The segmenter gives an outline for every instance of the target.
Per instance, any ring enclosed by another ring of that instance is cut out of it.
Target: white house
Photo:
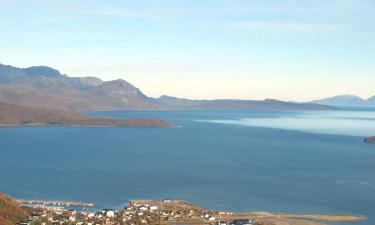
[[[107,211],[106,214],[107,217],[114,217],[115,216],[115,212],[110,210],[111,211]]]
[[[158,210],[158,207],[156,206],[150,206],[150,210],[153,211]]]

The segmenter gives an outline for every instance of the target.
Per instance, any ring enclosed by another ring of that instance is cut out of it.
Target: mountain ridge
[[[375,107],[375,96],[371,97],[367,99],[364,99],[355,95],[338,95],[336,96],[330,97],[322,99],[316,100],[311,101],[311,103],[321,104],[333,106],[350,107]]]
[[[99,110],[128,109],[145,109],[156,108],[145,96],[140,90],[125,81],[118,80],[106,82],[96,77],[69,77],[50,67],[40,66],[25,68],[19,68],[0,64],[0,101],[21,105],[36,107],[64,109],[84,111]]]
[[[197,110],[204,109],[218,110],[222,109],[245,110],[253,110],[257,109],[268,110],[329,110],[338,109],[335,107],[310,103],[301,103],[287,102],[274,99],[256,100],[249,100],[227,99],[203,100],[192,100],[184,98],[180,98],[164,95],[154,99],[158,104],[167,107],[178,106],[179,109],[187,109],[185,110],[193,109]]]
[[[328,110],[335,109],[335,107],[328,106],[310,103],[294,103],[267,99],[262,101],[256,100],[221,99],[211,100],[195,100],[179,98],[165,95],[158,98],[148,97],[138,88],[126,81],[121,79],[109,81],[104,81],[99,78],[93,77],[70,77],[53,68],[46,66],[34,66],[26,68],[19,68],[12,66],[0,64],[0,101],[17,105],[64,110],[83,111],[126,110],[167,110],[224,109],[273,109]]]

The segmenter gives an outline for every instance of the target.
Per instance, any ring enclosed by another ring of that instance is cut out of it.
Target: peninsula
[[[167,128],[175,127],[170,123],[164,120],[154,119],[138,118],[120,119],[100,117],[94,117],[88,116],[80,112],[76,112],[65,110],[59,110],[25,106],[11,104],[0,102],[0,126],[76,126],[99,127],[113,127],[146,128]]]

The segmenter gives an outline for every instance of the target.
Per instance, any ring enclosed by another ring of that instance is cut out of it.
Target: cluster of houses
[[[29,217],[28,221],[23,221],[17,225],[63,225],[67,224],[72,225],[88,225],[105,224],[109,224],[113,225],[118,224],[113,222],[112,220],[115,216],[115,211],[109,209],[105,209],[99,212],[88,212],[86,211],[78,212],[75,210],[68,210],[63,207],[54,207],[38,206],[33,208],[34,210]]]
[[[246,220],[237,220],[226,222],[220,222],[215,216],[219,217],[226,214],[226,212],[218,212],[210,211],[195,207],[185,202],[173,200],[151,201],[131,201],[127,206],[120,210],[104,209],[102,211],[94,212],[68,210],[61,207],[45,207],[35,208],[35,212],[30,217],[29,221],[21,223],[20,225],[104,225],[139,225],[143,224],[147,225],[170,224],[181,224],[182,221],[185,224],[198,224],[229,225],[256,225],[255,221],[250,219]]]

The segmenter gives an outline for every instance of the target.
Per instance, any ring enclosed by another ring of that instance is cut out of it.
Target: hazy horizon
[[[354,96],[362,98],[364,100],[366,100],[375,96],[375,95],[372,95],[368,97],[362,97],[358,95],[354,94],[350,94],[346,93],[323,97],[319,99],[318,98],[314,98],[303,100],[297,101],[299,100],[290,100],[292,99],[287,100],[278,98],[268,98],[270,97],[256,99],[240,98],[219,98],[221,97],[215,98],[193,98],[177,96],[174,96],[167,93],[165,93],[158,96],[148,96],[151,97],[158,98],[163,96],[167,96],[180,98],[184,98],[196,100],[211,100],[224,99],[245,100],[260,100],[273,99],[289,101],[294,102],[307,102],[315,100],[321,100],[327,98],[343,96]],[[122,77],[111,79],[104,79],[99,76],[92,75],[88,77],[94,77],[102,79],[104,81],[111,81],[121,79],[128,81]],[[25,68],[37,66],[44,66],[51,67],[47,65],[29,65],[31,66],[19,67],[20,68]],[[84,76],[72,76],[63,72],[59,70],[62,74],[71,77],[86,77]],[[15,67],[13,66],[15,65],[4,64],[0,62],[0,64],[6,65]],[[142,92],[142,87],[136,87],[141,89]],[[58,68],[54,68],[52,69],[57,69],[58,71]]]
[[[68,1],[24,0],[20,1],[0,0],[0,47],[2,51],[0,63],[21,67],[44,65],[55,68],[70,76],[95,76],[104,80],[123,79],[138,87],[148,96],[157,97],[164,95],[195,99],[261,99],[272,98],[290,101],[306,101],[346,94],[356,95],[366,99],[375,95],[374,87],[375,29],[372,25],[375,21],[374,13],[375,3],[367,0],[293,1],[211,1],[120,1]]]

